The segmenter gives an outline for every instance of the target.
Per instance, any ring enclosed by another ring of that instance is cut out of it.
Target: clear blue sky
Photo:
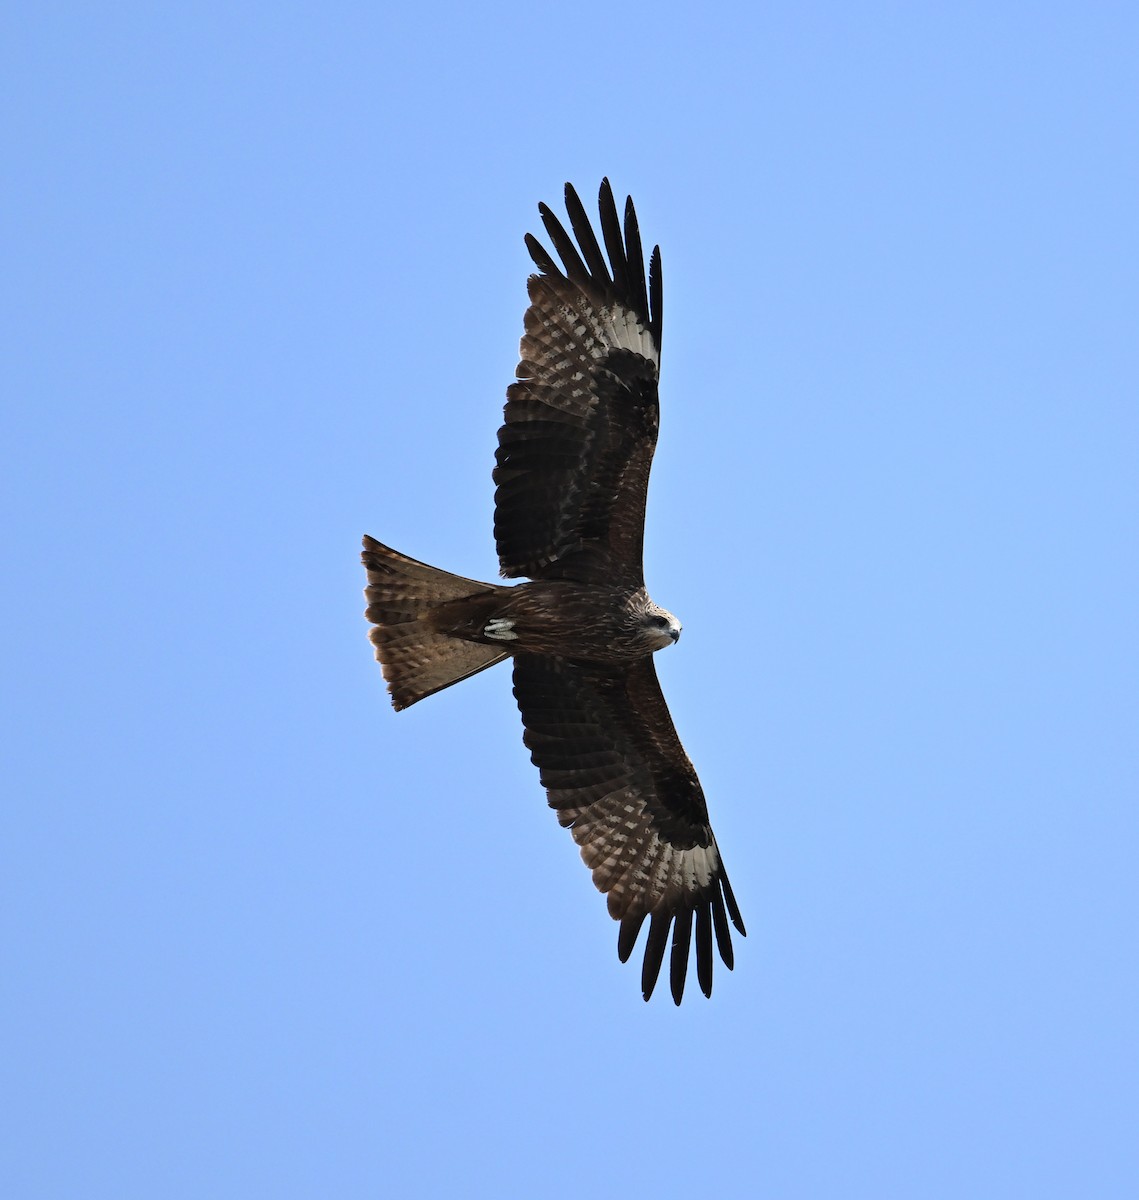
[[[3,1192],[14,1200],[389,1197],[741,1197],[800,1200],[1129,1198],[1139,1193],[1139,812],[1139,236],[1139,12],[1125,3],[648,5],[17,5],[0,40],[5,108],[3,434],[6,797],[3,824]],[[616,962],[616,927],[543,798],[502,667],[397,716],[388,706],[362,621],[361,533],[463,574],[493,578],[491,457],[526,303],[523,236],[568,178],[592,196],[603,173],[637,200],[646,240],[662,244],[666,287],[661,440],[650,497],[646,572],[654,597],[684,620],[684,639],[657,660],[676,723],[700,773],[749,934],[710,1000],[641,1002],[636,968]]]

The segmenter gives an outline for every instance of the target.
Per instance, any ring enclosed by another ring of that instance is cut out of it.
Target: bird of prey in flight
[[[648,478],[657,437],[662,295],[659,246],[652,251],[647,278],[636,212],[628,198],[622,223],[608,179],[599,192],[600,243],[576,191],[567,183],[564,197],[573,238],[545,204],[538,207],[556,258],[531,234],[525,242],[539,273],[530,275],[517,380],[509,385],[496,456],[494,532],[502,577],[529,580],[514,586],[478,582],[436,569],[364,537],[369,634],[397,711],[506,659],[513,659],[513,687],[525,730],[524,739],[561,825],[569,829],[619,925],[618,955],[627,961],[647,921],[641,990],[647,1001],[655,987],[671,934],[670,987],[676,1004],[682,1000],[694,928],[697,979],[705,996],[711,995],[714,942],[729,970],[734,964],[729,922],[746,933],[719,852],[698,777],[678,738],[658,682],[651,655],[679,640],[681,623],[649,598],[644,585],[642,555]]]

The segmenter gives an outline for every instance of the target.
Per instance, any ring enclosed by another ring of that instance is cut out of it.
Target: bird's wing
[[[566,184],[565,203],[577,245],[545,204],[539,210],[560,264],[529,234],[525,242],[540,272],[528,278],[529,297],[516,381],[509,387],[496,457],[495,534],[502,576],[642,584],[643,531],[647,485],[658,429],[657,387],[661,336],[661,277],[659,247],[653,249],[647,284],[637,218],[631,199],[626,201],[623,232],[610,184],[603,180],[599,198],[603,252],[574,188]]]
[[[672,928],[670,980],[673,999],[681,1003],[695,918],[696,963],[700,987],[707,997],[712,989],[713,939],[729,970],[734,964],[728,917],[742,935],[745,931],[710,825],[702,789],[673,725],[650,657],[624,669],[574,662],[559,658],[520,654],[514,658],[514,689],[525,728],[524,739],[561,824],[570,829],[598,889],[607,894],[609,913],[620,922],[618,951],[621,961],[628,960],[646,917],[650,919],[642,975],[642,991],[647,1001],[656,983]]]

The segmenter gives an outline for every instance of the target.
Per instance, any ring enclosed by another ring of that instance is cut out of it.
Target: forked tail
[[[463,640],[439,630],[432,620],[432,612],[451,602],[471,600],[477,608],[483,600],[492,608],[500,587],[456,576],[400,554],[366,535],[362,557],[368,577],[366,618],[374,624],[369,633],[395,708],[399,710],[497,663],[509,656],[498,647]]]

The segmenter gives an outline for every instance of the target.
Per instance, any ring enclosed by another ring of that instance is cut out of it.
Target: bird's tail
[[[498,647],[465,640],[441,630],[439,616],[444,605],[449,615],[458,610],[492,610],[503,588],[456,576],[400,554],[366,535],[362,560],[368,576],[366,617],[374,625],[369,633],[395,708],[399,710],[503,660],[508,655]]]

